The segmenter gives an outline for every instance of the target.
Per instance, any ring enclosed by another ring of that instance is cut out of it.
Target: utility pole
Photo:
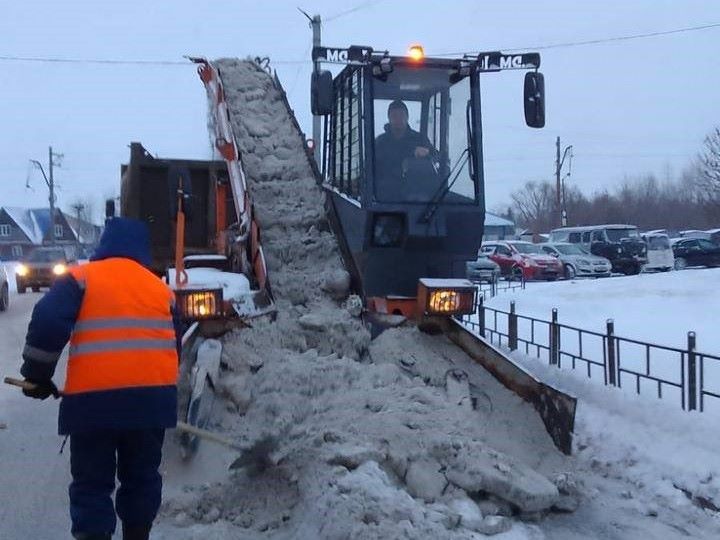
[[[561,191],[560,176],[561,172],[560,155],[560,139],[559,135],[556,139],[556,210],[560,218],[560,224],[562,227],[561,204]]]
[[[49,196],[50,218],[50,233],[51,245],[54,246],[56,238],[55,231],[55,197],[54,193],[53,158],[53,153],[51,145],[49,148],[48,160],[49,166]]]
[[[317,165],[320,166],[321,160],[320,152],[321,146],[321,117],[313,114],[313,154]],[[310,21],[310,25],[313,33],[313,48],[321,46],[321,19],[320,15],[314,15]],[[316,74],[320,71],[320,62],[315,59],[313,68]]]
[[[77,222],[76,226],[78,254],[79,254],[81,246],[81,237],[82,233],[83,225],[81,221],[81,214],[85,207],[85,205],[79,202],[72,205],[72,209],[75,211],[76,215]]]
[[[556,209],[559,220],[559,224],[563,227],[567,225],[567,214],[565,206],[564,185],[564,181],[561,185],[561,170],[568,152],[573,148],[572,144],[564,148],[561,159],[560,142],[560,137],[558,136],[556,140]]]
[[[41,172],[49,191],[50,225],[50,242],[53,247],[56,243],[55,226],[55,195],[54,172],[54,166],[60,166],[60,164],[55,162],[55,158],[60,159],[64,156],[61,154],[54,153],[50,145],[48,155],[49,178],[46,174],[41,162],[37,160],[30,160]]]

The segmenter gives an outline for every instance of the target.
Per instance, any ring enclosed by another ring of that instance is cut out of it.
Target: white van
[[[669,238],[667,234],[653,232],[649,232],[641,235],[647,246],[647,262],[643,268],[644,271],[668,271],[674,268],[674,257]]]

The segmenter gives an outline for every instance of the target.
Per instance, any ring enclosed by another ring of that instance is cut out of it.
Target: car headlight
[[[23,264],[19,264],[16,268],[16,274],[21,277],[22,277],[26,276],[29,272],[29,270],[27,266]]]
[[[589,260],[585,259],[578,259],[577,262],[578,264],[583,266],[587,266],[591,264]]]
[[[53,268],[53,274],[57,276],[63,275],[67,272],[67,268],[65,264],[55,264]]]

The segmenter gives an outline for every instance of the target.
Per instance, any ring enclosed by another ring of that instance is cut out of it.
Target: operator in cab
[[[415,158],[420,159],[427,158],[430,165],[430,159],[438,153],[427,137],[411,128],[408,124],[409,115],[407,106],[402,100],[396,99],[388,107],[388,122],[385,126],[385,132],[377,137],[375,141],[375,175],[378,181],[386,185],[390,183],[397,185],[406,176],[408,165],[408,160]]]

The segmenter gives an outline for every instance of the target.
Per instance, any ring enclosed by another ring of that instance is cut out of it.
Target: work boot
[[[122,528],[123,534],[123,540],[148,540],[151,528],[152,525],[128,526],[127,527],[124,523]]]

